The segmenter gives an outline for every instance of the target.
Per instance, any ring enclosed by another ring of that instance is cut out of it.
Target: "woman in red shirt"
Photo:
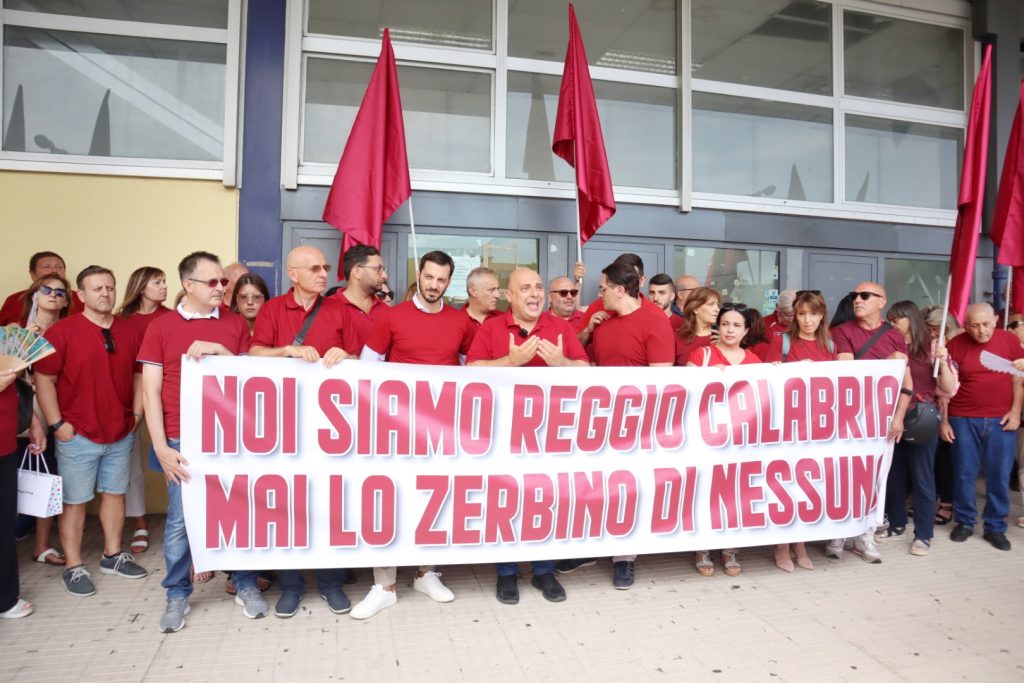
[[[717,317],[718,339],[710,344],[694,350],[690,354],[687,366],[709,366],[722,367],[734,365],[762,363],[755,353],[740,346],[748,332],[753,311],[743,304],[726,303],[721,305]],[[738,550],[733,547],[721,550],[721,559],[726,576],[738,576],[742,571],[742,567],[738,559]],[[711,560],[709,551],[695,551],[694,559],[697,572],[703,576],[713,576],[714,566]],[[690,309],[689,300],[686,309]]]
[[[711,342],[714,332],[713,328],[719,314],[721,296],[717,289],[710,287],[700,287],[693,290],[686,302],[683,313],[684,322],[678,327],[675,339],[676,355],[675,365],[682,366],[687,364],[694,350],[705,347]]]
[[[827,305],[820,292],[816,290],[800,290],[796,295],[794,302],[794,318],[789,331],[772,339],[765,360],[771,362],[830,361],[836,359],[835,346],[831,339],[828,326]],[[774,558],[776,565],[785,572],[794,571],[794,558],[797,566],[810,570],[814,569],[803,542],[791,544],[780,544],[775,547]]]

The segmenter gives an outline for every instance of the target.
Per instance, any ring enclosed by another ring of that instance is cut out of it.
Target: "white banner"
[[[214,358],[182,363],[182,450],[192,479],[182,490],[187,529],[196,570],[389,566],[519,561],[754,546],[855,536],[880,521],[892,446],[885,439],[903,373],[903,360],[744,365],[727,368],[466,368],[345,361],[331,370],[296,359]]]

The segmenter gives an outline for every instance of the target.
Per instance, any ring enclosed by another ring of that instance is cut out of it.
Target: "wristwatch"
[[[56,432],[65,424],[65,420],[63,418],[57,422],[49,426],[50,432]]]

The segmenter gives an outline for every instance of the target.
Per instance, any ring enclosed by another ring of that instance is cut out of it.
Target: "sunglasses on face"
[[[104,339],[104,346],[105,350],[109,353],[115,353],[115,345],[112,333],[109,329],[105,328],[100,328]]]
[[[579,294],[579,289],[560,289],[558,290],[552,290],[551,293],[553,294],[557,294],[563,297],[575,297]]]
[[[300,268],[308,270],[315,274],[319,274],[321,271],[325,273],[330,273],[333,267],[329,264],[315,264],[317,265],[305,266],[295,266],[296,268]]]
[[[394,296],[393,292],[385,290],[379,290],[375,292],[375,296],[379,299],[384,300],[391,300]]]
[[[192,278],[186,278],[191,281],[200,283],[205,285],[211,288],[215,288],[218,284],[221,286],[226,288],[228,286],[229,282],[228,278],[221,277],[223,278],[212,278],[207,280],[203,280]]]
[[[48,295],[52,294],[59,298],[63,298],[67,296],[67,291],[62,288],[56,288],[43,285],[39,287],[39,291],[44,295]]]
[[[859,297],[863,301],[868,301],[871,297],[884,298],[884,296],[880,294],[872,292],[866,291],[861,291],[859,292],[856,291],[848,293],[854,300]]]
[[[1007,325],[1007,329],[1011,330],[1015,330],[1018,326],[1024,325],[1024,321],[1020,320],[1016,320],[1011,322]]]

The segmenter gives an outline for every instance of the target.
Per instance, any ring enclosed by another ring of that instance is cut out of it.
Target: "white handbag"
[[[63,510],[62,495],[62,476],[50,474],[43,455],[39,454],[36,459],[36,468],[32,469],[27,463],[30,454],[27,448],[18,469],[18,496],[17,507],[18,513],[43,518],[61,514]]]

